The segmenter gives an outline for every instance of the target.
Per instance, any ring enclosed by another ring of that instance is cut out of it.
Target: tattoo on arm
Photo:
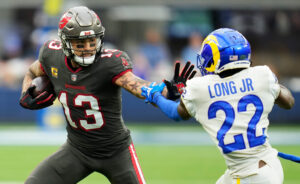
[[[121,86],[128,91],[139,98],[145,98],[141,96],[141,87],[144,86],[148,86],[152,83],[148,81],[146,81],[134,75],[125,75],[120,78],[120,86]]]
[[[137,87],[148,86],[152,83],[148,81],[146,81],[144,80],[136,77],[136,79],[135,77],[133,81],[134,83],[135,84],[131,84],[132,88],[133,91],[134,89],[137,90]]]
[[[135,81],[134,83],[129,85],[132,91],[137,91],[138,85],[137,81],[136,83]]]
[[[123,87],[124,87],[128,86],[129,80],[128,82],[128,78],[123,78],[125,79],[122,79],[121,83]]]

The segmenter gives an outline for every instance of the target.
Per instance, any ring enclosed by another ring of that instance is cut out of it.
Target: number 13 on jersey
[[[74,104],[72,105],[79,107],[83,107],[84,103],[88,104],[90,107],[90,109],[84,109],[84,113],[86,118],[90,117],[94,119],[94,121],[92,122],[88,122],[87,120],[83,119],[79,119],[78,123],[81,128],[87,131],[98,129],[100,129],[104,124],[104,122],[100,107],[97,98],[91,95],[83,94],[79,94],[75,96],[73,100],[71,100]],[[68,122],[72,127],[77,129],[79,127],[78,126],[72,117],[70,109],[68,105],[68,97],[67,92],[61,92],[58,99],[62,104],[64,108],[64,112],[66,116]]]

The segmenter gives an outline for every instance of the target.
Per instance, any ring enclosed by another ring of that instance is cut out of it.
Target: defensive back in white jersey
[[[188,112],[200,122],[204,128],[218,146],[225,158],[231,176],[245,177],[258,172],[258,161],[263,160],[267,163],[272,161],[272,159],[277,159],[277,151],[270,146],[268,139],[267,129],[269,124],[268,115],[272,110],[275,100],[278,96],[280,91],[280,87],[275,76],[267,66],[258,66],[245,69],[229,77],[222,78],[218,75],[208,75],[201,77],[197,77],[192,79],[187,82],[187,86],[182,95],[182,100]]]

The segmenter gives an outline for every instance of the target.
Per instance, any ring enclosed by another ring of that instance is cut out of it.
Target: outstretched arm
[[[280,107],[286,109],[291,109],[294,105],[295,101],[294,98],[289,89],[288,89],[284,86],[280,84],[280,91],[279,95],[275,101],[276,104]]]
[[[184,104],[181,99],[181,101],[179,102],[177,102],[170,100],[167,99],[158,92],[156,92],[153,96],[153,100],[152,102],[158,106],[165,115],[172,119],[176,121],[183,120],[187,120],[191,117],[187,110],[186,109]]]
[[[132,72],[128,72],[122,76],[115,81],[115,84],[122,87],[132,94],[139,98],[144,99],[146,98],[141,95],[142,91],[141,89],[144,85],[145,86],[149,87],[152,82],[148,81],[146,81],[133,74]],[[167,90],[165,87],[162,94],[165,96],[167,95]]]
[[[142,95],[145,96],[147,101],[157,105],[165,115],[172,119],[176,121],[183,120],[181,119],[185,120],[189,119],[191,117],[187,110],[186,109],[184,104],[182,101],[178,102],[167,99],[159,92],[160,86],[161,85],[150,85],[150,87],[143,87],[142,90]]]
[[[166,85],[162,92],[161,92],[163,96],[167,97],[172,100],[175,100],[180,97],[181,92],[182,88],[186,85],[186,81],[189,79],[193,78],[195,75],[196,71],[193,70],[194,66],[190,62],[186,62],[186,63],[183,69],[179,75],[180,68],[180,64],[178,61],[175,65],[174,77],[171,81],[165,80],[163,81]],[[115,81],[115,84],[122,87],[134,95],[139,98],[143,99],[145,98],[141,95],[142,91],[141,89],[144,85],[144,87],[149,87],[152,82],[144,80],[135,75],[131,72],[127,72],[122,76]]]

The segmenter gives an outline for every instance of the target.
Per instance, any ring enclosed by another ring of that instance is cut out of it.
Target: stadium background
[[[22,77],[29,65],[37,58],[38,50],[45,40],[51,38],[56,38],[57,24],[60,16],[66,9],[75,5],[85,5],[95,10],[99,15],[106,29],[105,38],[105,46],[124,50],[129,53],[136,67],[135,73],[145,79],[157,81],[169,77],[175,60],[184,60],[183,50],[189,45],[189,39],[195,32],[204,38],[210,31],[220,27],[229,27],[237,29],[247,37],[252,47],[252,61],[254,65],[267,64],[277,74],[279,81],[290,88],[296,99],[295,108],[289,111],[285,111],[275,107],[270,115],[271,125],[269,133],[271,143],[281,151],[300,155],[300,56],[300,1],[294,0],[246,0],[242,1],[234,0],[187,0],[183,1],[175,0],[86,0],[82,1],[72,0],[17,0],[13,1],[1,1],[0,6],[0,134],[0,184],[20,184],[35,166],[44,158],[55,151],[59,145],[63,143],[66,137],[64,129],[65,124],[59,104],[45,110],[37,111],[31,111],[23,109],[18,105]],[[147,181],[154,184],[183,183],[187,184],[202,183],[213,183],[225,171],[225,164],[220,154],[201,127],[193,120],[186,122],[174,122],[167,119],[159,110],[147,105],[141,100],[124,91],[123,96],[123,115],[126,123],[132,131],[133,137],[143,170]],[[162,59],[156,68],[152,67],[152,63],[142,56],[141,49],[147,40],[145,35],[150,30],[159,34],[158,42],[168,53],[166,57]],[[300,167],[296,164],[282,160],[285,173],[285,184],[300,184]],[[93,174],[81,183],[109,183],[100,175]]]

